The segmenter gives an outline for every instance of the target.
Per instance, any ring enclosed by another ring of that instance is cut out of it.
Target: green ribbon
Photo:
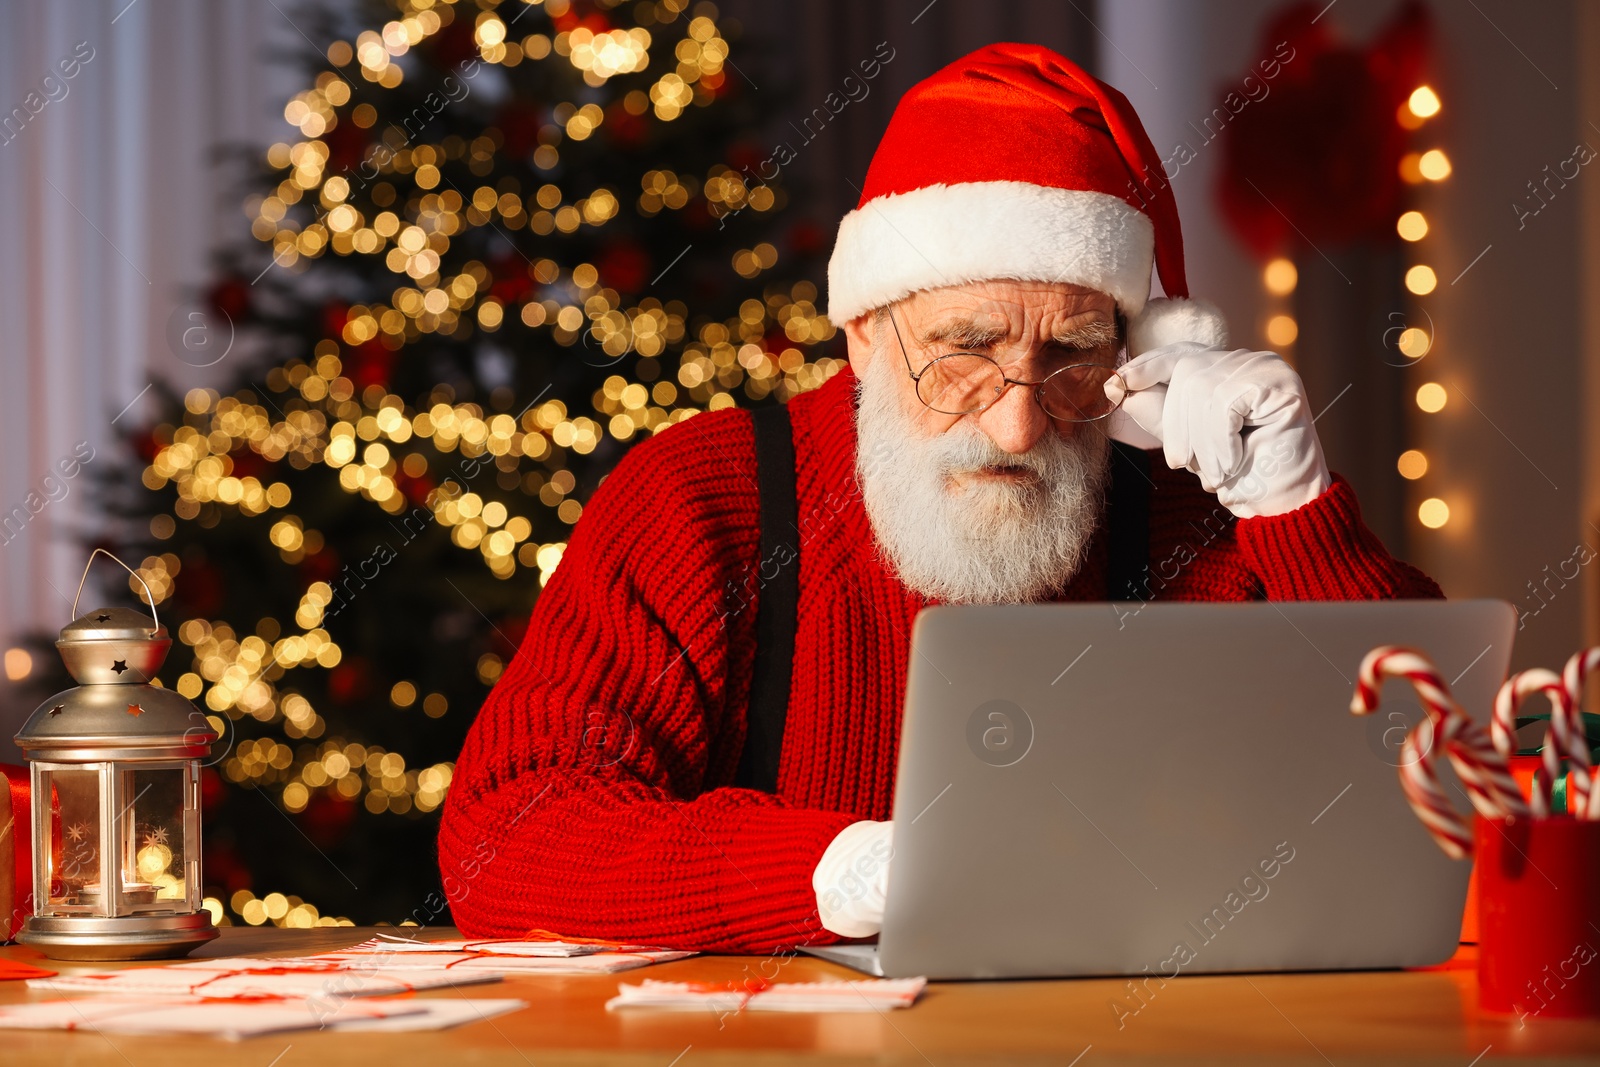
[[[1570,771],[1559,776],[1553,787],[1551,807],[1552,814],[1567,813],[1567,800]],[[1600,752],[1600,716],[1587,713],[1582,713],[1586,741],[1592,753]],[[1524,726],[1538,722],[1548,722],[1550,715],[1517,716],[1516,725],[1519,730]],[[1531,748],[1517,750],[1517,756],[1537,756],[1542,750],[1542,745]]]

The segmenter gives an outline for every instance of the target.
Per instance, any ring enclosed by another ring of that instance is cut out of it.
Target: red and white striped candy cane
[[[1562,716],[1567,699],[1563,680],[1547,668],[1535,668],[1512,675],[1502,684],[1495,701],[1492,734],[1496,750],[1508,756],[1514,749],[1515,720],[1524,700],[1537,693],[1543,693],[1550,699],[1552,710],[1552,727],[1542,751],[1543,774],[1536,774],[1531,799],[1531,810],[1536,817],[1548,817],[1552,801],[1553,781],[1559,776],[1561,757],[1559,745],[1553,740],[1553,723]]]
[[[1557,742],[1563,746],[1563,753],[1575,764],[1569,784],[1568,810],[1578,816],[1592,819],[1600,818],[1600,785],[1596,784],[1593,756],[1587,745],[1582,715],[1582,699],[1584,686],[1590,673],[1600,665],[1600,645],[1572,654],[1563,671],[1562,680],[1566,695],[1566,721],[1562,737]]]
[[[1467,788],[1475,808],[1487,818],[1514,817],[1528,818],[1532,813],[1510,771],[1507,757],[1498,750],[1487,728],[1463,717],[1461,728],[1453,734],[1448,743],[1449,756],[1458,776]]]
[[[1389,677],[1403,677],[1411,682],[1427,713],[1423,721],[1407,733],[1401,748],[1400,779],[1403,791],[1417,816],[1447,855],[1459,859],[1472,853],[1472,833],[1441,787],[1435,762],[1441,745],[1448,745],[1467,720],[1432,663],[1421,653],[1397,646],[1380,646],[1370,651],[1361,663],[1350,711],[1358,715],[1370,714],[1377,706],[1383,681]]]
[[[1507,678],[1497,692],[1492,709],[1490,729],[1492,741],[1498,751],[1508,758],[1516,754],[1515,734],[1516,730],[1516,719],[1521,701],[1527,694],[1518,692],[1518,682],[1527,672]]]
[[[1382,684],[1387,677],[1404,677],[1409,680],[1430,716],[1441,718],[1466,715],[1455,701],[1431,660],[1420,652],[1399,646],[1388,645],[1374,648],[1364,658],[1359,668],[1357,687],[1351,706],[1352,713],[1359,715],[1369,714],[1377,707]]]
[[[1535,668],[1517,673],[1506,680],[1496,695],[1492,732],[1494,744],[1499,753],[1507,757],[1515,751],[1515,721],[1522,704],[1530,696],[1542,692],[1551,702],[1551,725],[1541,752],[1544,773],[1536,776],[1530,805],[1535,816],[1546,817],[1550,811],[1554,783],[1559,777],[1562,757],[1572,752],[1571,743],[1569,681],[1573,665],[1568,663],[1568,678],[1564,678],[1545,668]],[[1583,746],[1582,760],[1587,766],[1587,747]],[[1575,789],[1580,773],[1575,772],[1573,778]],[[1583,745],[1581,731],[1576,744]],[[1586,773],[1582,784],[1588,785]]]
[[[1445,853],[1453,859],[1461,859],[1471,855],[1473,846],[1472,831],[1442,789],[1434,763],[1440,744],[1438,721],[1429,715],[1408,731],[1401,746],[1400,782],[1405,795],[1419,819]],[[1449,719],[1444,722],[1459,723],[1461,719]]]
[[[1600,645],[1573,654],[1567,662],[1563,671],[1562,679],[1575,706],[1581,704],[1582,691],[1589,675],[1596,667],[1600,667]]]
[[[1525,817],[1530,813],[1506,761],[1480,727],[1450,727],[1436,743],[1445,745],[1453,765],[1475,809],[1488,818]],[[1383,679],[1392,675],[1409,679],[1437,727],[1458,719],[1464,724],[1471,721],[1454,699],[1431,660],[1421,652],[1396,646],[1380,646],[1363,659],[1352,710],[1361,715],[1375,708]]]

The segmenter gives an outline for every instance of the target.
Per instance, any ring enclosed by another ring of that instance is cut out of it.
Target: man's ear
[[[854,373],[858,378],[864,374],[872,356],[874,347],[874,312],[866,312],[844,324],[843,329],[847,343],[848,358]]]

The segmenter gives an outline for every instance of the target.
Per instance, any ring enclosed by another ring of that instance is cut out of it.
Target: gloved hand
[[[1199,475],[1203,487],[1239,518],[1283,514],[1313,501],[1332,485],[1302,383],[1295,371],[1275,352],[1227,351],[1184,342],[1163,346],[1136,357],[1119,369],[1127,390],[1120,413],[1161,442],[1168,467],[1187,469]],[[1107,395],[1116,400],[1117,378],[1107,381]]]
[[[824,928],[845,937],[864,937],[879,933],[883,921],[889,865],[892,858],[893,822],[857,821],[841,831],[827,847],[814,871],[812,882],[817,898],[819,917]]]

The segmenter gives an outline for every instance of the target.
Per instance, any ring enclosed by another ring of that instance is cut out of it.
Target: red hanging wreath
[[[1222,109],[1230,116],[1220,130],[1223,159],[1217,193],[1222,214],[1243,243],[1262,257],[1302,244],[1341,244],[1390,233],[1404,193],[1399,164],[1407,146],[1408,133],[1397,121],[1397,111],[1421,81],[1431,20],[1421,2],[1404,3],[1388,23],[1365,48],[1339,41],[1326,19],[1323,4],[1295,3],[1267,23],[1261,39],[1261,59],[1239,86],[1224,89]]]

